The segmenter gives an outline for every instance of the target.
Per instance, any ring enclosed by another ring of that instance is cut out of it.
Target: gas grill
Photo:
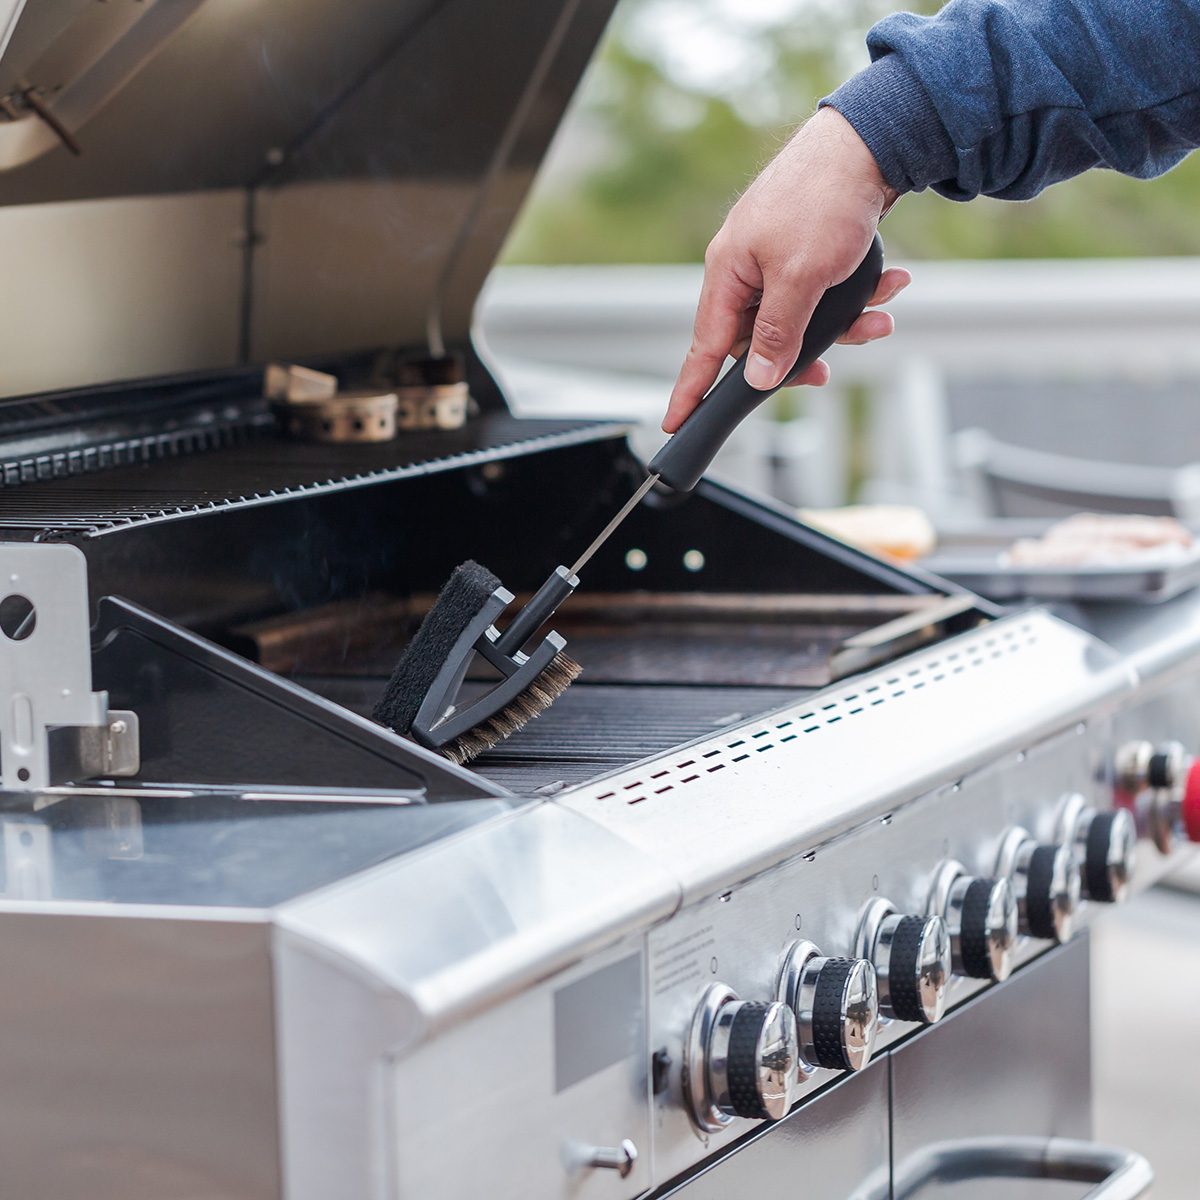
[[[367,718],[401,649],[453,566],[473,556],[520,593],[587,542],[643,476],[620,423],[517,418],[470,335],[473,303],[608,15],[609,0],[326,4],[296,0],[47,0],[12,12],[0,65],[0,231],[10,288],[0,409],[0,942],[6,962],[0,1066],[0,1152],[12,1195],[167,1200],[364,1197],[729,1197],[803,1180],[807,1196],[885,1200],[956,1182],[975,1200],[1061,1178],[1110,1200],[1142,1194],[1150,1173],[1141,1157],[1090,1143],[1088,923],[1176,862],[1194,799],[1181,730],[1200,638],[1115,629],[1111,645],[1043,609],[1008,614],[933,577],[876,560],[805,527],[780,507],[706,480],[689,497],[651,494],[592,563],[585,588],[555,619],[585,673],[553,709],[464,769]],[[303,441],[263,390],[270,362],[322,371],[352,395],[462,377],[472,400],[461,428],[403,428],[387,440]],[[1133,859],[1138,828],[1161,849]]]

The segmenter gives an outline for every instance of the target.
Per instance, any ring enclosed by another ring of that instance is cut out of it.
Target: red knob
[[[1200,843],[1200,757],[1192,762],[1187,775],[1182,804],[1182,819],[1187,836],[1190,841]]]

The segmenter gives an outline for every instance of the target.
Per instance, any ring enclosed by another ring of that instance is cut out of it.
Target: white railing
[[[764,419],[742,433],[721,462],[726,472],[761,487],[780,483],[763,477],[772,454],[797,503],[832,504],[846,500],[850,432],[845,397],[852,388],[866,392],[868,407],[867,464],[871,494],[915,499],[938,513],[960,497],[946,398],[947,384],[957,379],[1029,381],[1099,379],[1128,381],[1131,391],[1148,380],[1200,379],[1200,260],[1184,259],[913,263],[914,285],[893,304],[897,334],[871,346],[831,350],[834,386],[805,395],[805,417],[782,428]],[[673,376],[689,341],[701,269],[691,266],[505,267],[494,272],[479,312],[482,332],[500,368],[531,407],[627,411],[656,426]]]

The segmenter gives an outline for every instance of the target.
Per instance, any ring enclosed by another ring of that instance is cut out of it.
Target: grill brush
[[[647,478],[571,567],[558,566],[533,597],[500,631],[495,624],[515,598],[496,576],[475,562],[462,563],[454,572],[401,657],[372,718],[462,765],[499,743],[549,707],[579,675],[582,667],[565,653],[565,640],[553,630],[527,652],[525,646],[580,584],[578,574],[655,484],[690,492],[739,423],[777,389],[754,389],[745,381],[746,356],[742,355],[649,463]],[[825,292],[807,327],[800,356],[787,378],[810,365],[857,319],[876,288],[882,271],[883,247],[877,234],[863,261],[849,278]],[[474,700],[461,701],[462,681],[477,654],[499,673],[500,681]]]

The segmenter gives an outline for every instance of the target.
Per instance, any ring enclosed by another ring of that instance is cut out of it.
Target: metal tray
[[[1073,601],[1156,602],[1166,601],[1200,584],[1200,542],[1187,555],[1157,563],[1145,561],[1107,566],[1050,567],[1006,566],[999,557],[1018,537],[1039,536],[1054,522],[994,519],[972,524],[940,529],[937,550],[920,562],[924,568],[989,598],[1006,601],[1023,599]]]

